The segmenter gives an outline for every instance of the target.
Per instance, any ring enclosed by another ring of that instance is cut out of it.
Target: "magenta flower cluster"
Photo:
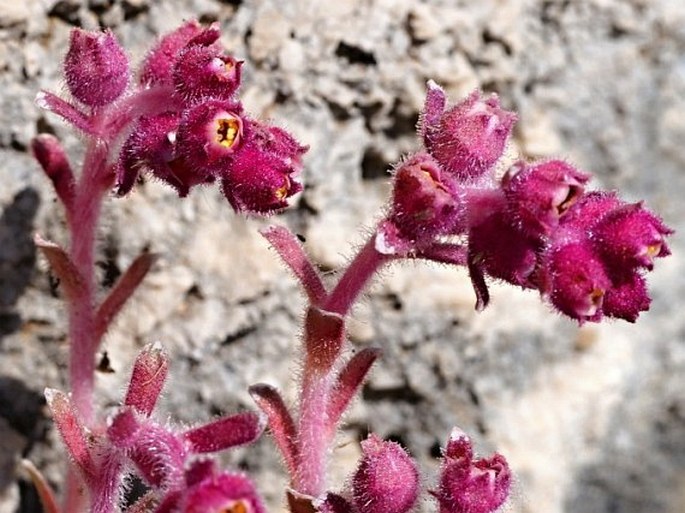
[[[430,83],[420,129],[426,151],[407,158],[394,172],[394,192],[388,217],[379,227],[376,248],[379,252],[397,257],[416,257],[468,266],[480,308],[488,303],[487,276],[538,291],[559,311],[578,321],[599,321],[605,316],[633,321],[651,304],[643,273],[652,269],[654,259],[670,254],[665,239],[672,232],[661,219],[641,205],[622,202],[615,193],[584,191],[590,176],[564,161],[516,162],[499,178],[496,168],[516,119],[515,114],[502,109],[496,95],[484,98],[477,92],[447,111],[445,94],[435,83]]]
[[[58,279],[69,313],[70,394],[47,389],[47,403],[71,459],[62,508],[41,473],[27,465],[47,513],[112,513],[121,509],[125,474],[136,474],[147,485],[147,492],[126,509],[127,513],[265,513],[265,508],[251,480],[241,472],[220,469],[211,454],[255,441],[267,424],[291,479],[285,493],[291,513],[412,513],[423,493],[434,500],[440,513],[494,513],[508,498],[513,475],[502,454],[476,459],[470,438],[456,428],[447,442],[436,481],[426,489],[417,464],[401,446],[372,434],[362,443],[362,458],[344,485],[328,483],[328,465],[340,421],[381,353],[376,347],[352,348],[346,336],[345,318],[377,270],[393,261],[416,258],[468,267],[480,309],[489,303],[488,277],[539,291],[558,311],[581,322],[613,317],[634,321],[650,304],[644,276],[658,258],[670,254],[665,238],[673,232],[641,203],[628,204],[610,192],[586,192],[589,175],[562,161],[516,162],[500,176],[498,167],[517,117],[502,108],[497,97],[476,92],[450,109],[443,91],[430,81],[419,130],[424,149],[404,159],[394,169],[392,197],[384,217],[346,269],[334,279],[324,279],[296,236],[284,227],[271,227],[261,232],[300,282],[308,301],[303,327],[299,391],[292,407],[275,386],[256,383],[248,390],[263,414],[245,412],[223,417],[198,427],[182,428],[155,420],[153,413],[168,373],[169,360],[159,344],[147,346],[136,358],[123,403],[107,416],[95,410],[94,392],[96,356],[108,328],[155,263],[155,255],[143,251],[100,300],[95,280],[97,222],[106,193],[128,194],[144,172],[164,182],[184,198],[194,186],[216,182],[235,211],[265,214],[281,210],[302,187],[296,180],[306,148],[285,131],[247,116],[238,97],[242,64],[220,48],[218,27],[189,22],[162,38],[145,58],[133,82],[127,56],[111,32],[73,31],[64,67],[70,102],[46,91],[39,94],[36,103],[65,119],[85,135],[86,149],[81,173],[76,175],[62,146],[53,135],[36,136],[31,148],[63,205],[71,238],[68,250],[39,237],[35,239]]]
[[[194,186],[218,181],[225,196],[236,211],[269,213],[286,207],[288,198],[302,189],[296,177],[302,166],[301,157],[307,149],[284,130],[261,122],[247,115],[237,95],[241,80],[242,62],[225,53],[219,41],[220,33],[217,24],[204,28],[192,20],[162,38],[140,66],[136,84],[130,84],[131,72],[126,54],[111,32],[95,33],[74,29],[64,65],[67,86],[73,97],[94,112],[90,117],[79,107],[45,92],[38,98],[41,105],[61,115],[85,132],[111,142],[125,136],[113,169],[116,193],[123,196],[132,189],[141,173],[148,173],[175,188],[181,198]]]

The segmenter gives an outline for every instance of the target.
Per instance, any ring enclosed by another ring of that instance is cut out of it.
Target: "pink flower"
[[[200,169],[217,176],[227,165],[231,157],[242,147],[244,139],[245,123],[242,114],[242,107],[239,103],[223,100],[211,99],[198,104],[185,111],[179,125],[177,135],[177,149],[189,166],[196,169]]]
[[[210,169],[198,166],[190,166],[178,151],[177,146],[177,133],[179,121],[179,116],[171,111],[156,116],[140,118],[134,129],[123,145],[116,168],[116,182],[117,194],[122,195],[127,194],[133,187],[141,171],[149,171],[157,178],[165,182],[175,188],[180,196],[184,197],[188,194],[191,187],[199,184],[212,182],[214,178]]]
[[[444,110],[446,101],[444,91],[431,81],[429,85],[421,126],[421,131],[426,149],[440,164],[447,173],[451,174],[461,181],[477,179],[492,168],[502,155],[508,138],[516,119],[516,115],[501,108],[498,97],[494,94],[484,99],[479,91],[474,91],[467,99],[448,110]]]
[[[668,256],[670,251],[665,241],[665,237],[673,233],[658,217],[644,208],[642,203],[623,205],[614,209],[605,215],[593,228],[593,234],[599,249],[609,266],[613,268],[634,268],[641,267],[651,270],[654,264],[654,258]]]
[[[246,476],[237,473],[223,472],[216,476],[212,476],[189,488],[182,499],[182,505],[179,512],[186,513],[265,513],[266,511],[252,483]]]
[[[605,295],[602,307],[604,314],[611,317],[621,318],[630,322],[635,322],[639,316],[640,312],[648,310],[651,302],[647,291],[646,281],[643,276],[637,272],[631,272],[615,282]]]
[[[244,143],[226,161],[226,165],[222,170],[222,191],[235,210],[239,212],[268,213],[285,208],[288,204],[287,199],[303,189],[301,184],[295,180],[301,169],[301,156],[308,148],[299,144],[292,136],[282,129],[246,119]]]
[[[419,489],[419,476],[416,464],[403,448],[395,442],[384,441],[372,433],[362,444],[363,455],[358,468],[352,480],[353,495],[354,503],[358,511],[366,513],[406,513],[411,509],[417,500]]]
[[[604,264],[593,251],[589,240],[567,244],[550,250],[549,260],[545,269],[549,288],[549,294],[552,304],[563,313],[579,321],[597,321],[601,319],[603,312],[602,308],[605,295],[611,286],[611,281],[608,276]]]
[[[230,56],[223,54],[220,50],[210,46],[190,45],[180,53],[173,70],[173,79],[177,92],[185,99],[191,101],[208,97],[230,99],[239,87],[241,79],[241,67],[243,63]]]
[[[504,457],[500,454],[496,454],[490,458],[474,459],[471,441],[468,436],[456,428],[452,433],[444,452],[444,458],[441,469],[439,487],[433,494],[436,498],[440,506],[440,513],[491,513],[498,509],[506,500],[509,494],[511,483],[511,473]]]
[[[590,177],[563,161],[552,160],[535,164],[519,162],[512,166],[502,180],[502,187],[509,203],[508,210],[513,217],[518,228],[525,234],[532,237],[547,236],[555,229],[561,218],[584,192],[584,186]]]
[[[206,30],[195,19],[187,22],[172,32],[162,37],[155,46],[148,54],[141,67],[140,74],[140,84],[144,86],[149,86],[155,84],[173,84],[173,68],[177,61],[180,53],[193,39],[201,34]]]
[[[450,179],[431,156],[425,153],[419,153],[403,161],[394,173],[391,209],[388,219],[396,228],[402,238],[419,247],[433,241],[437,236],[449,233],[455,225],[460,211],[457,193]]]

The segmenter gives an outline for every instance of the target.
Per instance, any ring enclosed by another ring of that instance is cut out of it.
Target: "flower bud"
[[[652,270],[654,263],[654,258],[667,256],[671,253],[665,241],[665,236],[674,233],[657,216],[643,208],[642,202],[623,206],[615,209],[609,213],[594,227],[593,232],[598,247],[602,255],[612,269],[626,270],[638,267],[642,267]]]
[[[452,433],[445,451],[443,463],[441,468],[439,489],[433,493],[440,505],[440,513],[492,513],[502,505],[508,497],[511,484],[511,473],[505,458],[501,454],[496,454],[490,458],[473,460],[473,452],[470,439],[462,432],[456,429]]]
[[[211,97],[222,99],[230,99],[240,85],[242,61],[238,61],[232,57],[224,55],[219,51],[211,47],[196,45],[191,45],[181,52],[173,71],[173,78],[176,89],[184,99],[192,101],[202,98]]]
[[[245,134],[243,144],[230,158],[226,167],[222,174],[223,178],[222,186],[225,196],[236,211],[260,213],[269,213],[287,207],[287,199],[302,190],[302,185],[294,179],[302,167],[302,154],[307,150],[307,146],[302,146],[288,133],[280,128],[263,124],[253,120],[245,120]]]
[[[522,232],[532,237],[547,236],[557,227],[560,218],[566,214],[569,209],[583,193],[585,183],[589,180],[589,176],[562,161],[553,160],[531,165],[521,162],[514,164],[502,179],[502,187],[507,198],[509,211]]]
[[[558,248],[551,248],[547,270],[547,291],[553,305],[563,313],[581,322],[588,321],[597,321],[602,318],[604,297],[611,285],[611,281],[607,275],[603,262],[598,258],[592,249],[589,241],[571,243]]]
[[[169,364],[168,357],[159,343],[153,343],[145,347],[136,358],[125,398],[124,405],[134,408],[138,412],[146,416],[151,414],[156,404],[167,377]]]
[[[225,172],[222,182],[222,191],[233,208],[238,212],[267,213],[282,209],[288,206],[287,198],[302,190],[302,186],[291,177],[291,169],[282,161],[270,153],[264,152],[252,144],[242,149]]]
[[[195,19],[187,22],[172,32],[162,37],[156,45],[149,53],[141,66],[140,79],[141,85],[146,86],[157,84],[170,84],[173,82],[172,75],[172,70],[178,59],[179,54],[188,43],[204,31],[201,26]]]
[[[447,181],[438,164],[431,156],[425,153],[420,153],[403,161],[394,173],[391,211],[388,219],[396,226],[403,237],[418,244],[430,242],[436,237],[448,233],[455,224],[459,213],[457,196],[451,183]]]
[[[362,444],[363,457],[352,481],[353,493],[353,500],[358,510],[367,513],[404,513],[409,511],[417,500],[419,488],[419,477],[416,465],[412,459],[400,445],[394,442],[384,441],[372,433]]]
[[[70,44],[64,63],[64,69],[67,86],[74,97],[86,105],[93,107],[100,107],[108,104],[119,98],[128,85],[129,75],[129,68],[128,59],[123,49],[110,31],[100,32],[91,32],[79,29],[73,29],[70,36]]]
[[[429,95],[423,118],[425,124],[422,128],[426,150],[436,159],[446,172],[450,173],[459,180],[475,180],[492,168],[502,155],[516,118],[514,113],[502,109],[498,97],[494,94],[484,99],[479,91],[474,91],[466,100],[446,112],[434,112],[435,109],[441,109],[445,103],[435,100],[434,95]]]
[[[265,513],[266,511],[251,481],[242,474],[224,472],[216,476],[207,479],[188,489],[183,500],[183,506],[180,511],[184,513]]]
[[[612,286],[606,293],[602,307],[604,314],[611,317],[621,318],[630,322],[635,322],[642,311],[648,311],[651,301],[648,294],[646,282],[643,276],[637,272],[631,272]]]

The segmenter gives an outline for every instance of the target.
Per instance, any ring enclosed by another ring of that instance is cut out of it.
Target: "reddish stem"
[[[344,316],[348,313],[354,303],[372,276],[385,264],[391,261],[395,256],[378,252],[375,247],[376,235],[374,234],[364,246],[347,269],[324,304],[324,310]]]
[[[76,188],[73,205],[73,215],[68,218],[71,240],[70,256],[75,268],[79,270],[83,282],[82,293],[69,302],[70,363],[70,382],[75,406],[86,426],[90,426],[94,420],[92,398],[95,370],[95,356],[99,343],[95,328],[95,233],[101,210],[103,197],[109,185],[107,160],[108,146],[97,140],[91,140],[88,146],[81,176]]]

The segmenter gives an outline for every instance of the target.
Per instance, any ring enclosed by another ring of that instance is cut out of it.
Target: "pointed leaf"
[[[318,511],[314,504],[316,499],[314,497],[304,494],[302,494],[292,489],[288,489],[286,493],[287,494],[288,506],[291,513],[317,513]]]
[[[71,212],[74,199],[75,182],[73,172],[67,157],[58,139],[50,134],[40,134],[32,140],[31,145],[32,153],[43,169],[45,173],[53,184],[55,191],[69,213]]]
[[[26,471],[34,485],[38,494],[45,513],[61,513],[57,503],[54,492],[40,471],[34,466],[32,462],[26,459],[22,459],[20,463],[21,468]]]
[[[272,226],[260,231],[260,232],[277,252],[284,262],[290,269],[299,281],[312,304],[319,304],[326,298],[326,291],[319,275],[308,256],[305,253],[300,243],[297,239],[287,228],[280,226]]]
[[[339,372],[330,400],[328,409],[329,413],[328,418],[332,429],[336,426],[340,418],[361,386],[371,367],[381,353],[380,349],[376,348],[365,348],[353,356]]]
[[[92,124],[88,116],[81,111],[76,107],[70,103],[51,93],[46,91],[40,91],[36,96],[35,103],[38,107],[49,111],[61,117],[65,120],[70,123],[76,128],[88,134],[93,134],[94,132]]]
[[[154,409],[167,377],[169,364],[167,356],[159,342],[155,342],[146,346],[136,359],[124,402],[125,406],[130,406],[143,415],[149,416]]]
[[[279,392],[274,388],[265,384],[258,384],[250,386],[249,391],[253,399],[260,408],[266,415],[271,433],[285,461],[287,468],[292,475],[296,469],[298,452],[296,442],[297,437],[295,424]]]
[[[81,296],[85,291],[84,279],[81,274],[67,254],[61,247],[54,243],[46,240],[36,234],[34,237],[34,244],[42,251],[49,263],[53,272],[58,277],[68,299],[71,301]]]
[[[444,90],[436,83],[430,79],[427,84],[427,92],[423,111],[419,123],[419,136],[425,138],[431,129],[435,130],[438,127],[440,119],[445,109],[447,99]]]
[[[256,440],[262,432],[266,423],[264,417],[253,412],[245,412],[220,419],[187,431],[182,436],[189,445],[191,453],[210,453],[250,443]]]
[[[47,404],[51,412],[56,425],[71,457],[76,464],[86,477],[92,477],[95,473],[95,466],[87,440],[86,433],[67,394],[54,389],[46,388],[45,393]]]
[[[468,260],[468,266],[469,274],[476,297],[476,303],[475,307],[477,311],[481,311],[488,305],[490,298],[489,293],[482,268],[478,264],[477,257],[469,253]]]
[[[147,274],[152,266],[158,260],[158,255],[150,253],[143,253],[137,257],[120,278],[109,293],[98,309],[96,316],[96,336],[98,340],[103,336],[110,324],[140,284]]]
[[[311,306],[308,310],[305,321],[305,348],[306,352],[305,367],[305,382],[311,372],[323,372],[331,368],[340,354],[344,343],[344,320],[342,315]]]
[[[467,265],[467,248],[459,244],[445,243],[436,243],[421,251],[416,256],[420,258],[436,262],[454,265],[463,266]]]

